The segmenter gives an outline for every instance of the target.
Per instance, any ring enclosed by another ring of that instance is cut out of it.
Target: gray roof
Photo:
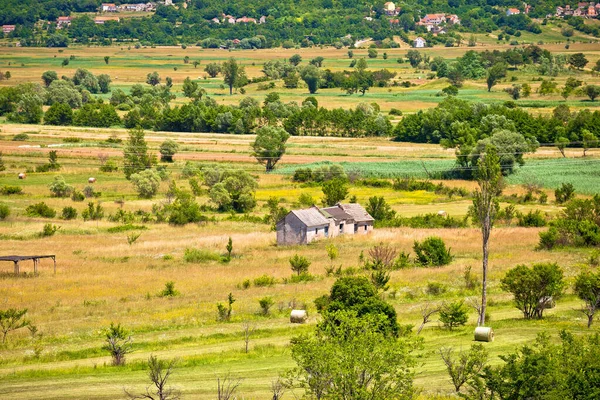
[[[374,221],[374,219],[361,205],[357,203],[343,204],[338,203],[338,206],[342,209],[348,214],[357,222],[367,222]]]
[[[308,227],[322,226],[329,225],[329,221],[322,215],[316,207],[312,207],[312,208],[300,210],[295,210],[291,211],[294,215]]]
[[[323,208],[319,211],[325,215],[325,217],[332,218],[337,221],[344,221],[353,222],[353,217],[337,205],[332,207]]]

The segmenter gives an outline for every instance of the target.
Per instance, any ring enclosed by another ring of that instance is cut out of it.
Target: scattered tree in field
[[[361,316],[351,311],[333,311],[328,317],[318,324],[314,334],[297,337],[292,340],[292,357],[299,367],[290,372],[297,384],[306,391],[307,395],[319,399],[351,399],[362,398],[376,400],[401,399],[410,399],[415,395],[412,383],[415,363],[412,353],[418,346],[416,342],[409,338],[399,338],[388,336],[377,328],[384,317],[377,314],[368,314]]]
[[[596,85],[586,85],[584,89],[585,94],[589,97],[592,102],[597,98],[600,96],[600,86]]]
[[[503,290],[510,292],[514,295],[514,300],[517,308],[523,312],[524,318],[529,319],[542,319],[544,309],[548,308],[549,303],[553,302],[561,296],[564,290],[563,273],[562,269],[555,263],[539,263],[534,265],[530,268],[525,265],[519,265],[509,271],[501,281],[501,286]]]
[[[324,57],[320,56],[318,56],[310,60],[309,64],[312,65],[313,65],[319,68],[323,67]]]
[[[69,58],[64,58],[62,61],[61,66],[64,67],[69,65]]]
[[[264,164],[267,172],[272,171],[285,152],[286,148],[286,143],[289,138],[289,135],[283,128],[271,126],[263,126],[256,131],[256,138],[252,145],[253,155],[259,163]]]
[[[322,200],[324,206],[333,206],[339,202],[343,201],[348,195],[348,189],[345,180],[339,178],[333,179],[323,183],[322,190],[324,194],[324,198]]]
[[[369,198],[368,203],[366,207],[366,211],[377,221],[381,221],[390,220],[394,218],[396,213],[392,210],[390,205],[386,202],[384,196],[374,196]]]
[[[427,302],[422,307],[421,305],[420,312],[422,317],[422,321],[417,331],[417,335],[420,334],[420,333],[427,323],[429,323],[432,316],[440,311],[441,307],[438,305]]]
[[[230,96],[233,92],[233,88],[242,86],[246,79],[245,71],[244,67],[238,64],[234,57],[232,57],[226,61],[222,63],[221,70],[223,74],[223,79],[225,84],[229,86]]]
[[[423,58],[421,54],[418,50],[409,50],[407,53],[407,57],[411,66],[415,69],[423,60]]]
[[[468,319],[469,308],[465,305],[463,301],[455,301],[457,302],[448,303],[444,304],[440,309],[439,314],[439,318],[446,328],[452,329],[456,327],[465,325]]]
[[[482,344],[473,344],[469,351],[461,352],[454,358],[454,350],[450,347],[446,347],[440,348],[439,352],[455,389],[456,393],[460,393],[463,386],[474,380],[479,380],[482,372],[487,363],[488,355]]]
[[[559,136],[556,140],[555,144],[558,149],[563,157],[564,158],[566,158],[565,151],[566,148],[570,143],[569,139],[568,139],[563,136]]]
[[[562,183],[555,191],[555,199],[558,204],[562,204],[567,202],[571,200],[575,197],[575,189],[572,183],[568,182],[566,183]]]
[[[229,293],[228,298],[228,303],[227,307],[225,306],[221,303],[217,303],[218,319],[218,320],[223,321],[228,321],[231,319],[232,311],[232,305],[236,300],[232,294],[233,293]]]
[[[273,306],[274,302],[272,298],[268,296],[264,297],[259,300],[259,304],[261,309],[261,314],[267,316],[265,315],[269,315],[270,312],[270,308]]]
[[[478,326],[483,326],[485,323],[485,316],[487,304],[487,281],[489,250],[489,241],[493,224],[495,220],[498,208],[498,197],[501,193],[503,184],[502,175],[499,158],[495,149],[491,146],[486,148],[486,152],[479,164],[476,173],[477,181],[479,188],[475,193],[473,203],[473,209],[476,215],[481,228],[482,238],[482,269],[483,273],[482,282],[482,298],[478,322]]]
[[[318,67],[312,64],[307,66],[300,70],[300,75],[307,85],[310,93],[313,94],[317,92],[321,79],[322,74]]]
[[[373,49],[368,49],[368,57],[373,59],[376,58],[377,58],[378,54],[377,50]]]
[[[210,187],[209,196],[212,202],[216,204],[220,211],[234,211],[242,213],[252,210],[256,205],[256,200],[254,196],[258,184],[255,178],[246,171],[242,170],[231,170],[205,169],[205,183]]]
[[[216,63],[210,63],[205,66],[205,71],[211,78],[215,78],[222,71],[220,65]]]
[[[179,149],[179,145],[173,139],[168,139],[161,143],[159,150],[161,157],[161,161],[166,162],[173,162],[173,157]]]
[[[48,125],[56,125],[65,126],[72,125],[73,121],[73,110],[71,106],[64,103],[57,103],[52,104],[46,112],[44,116],[44,123]]]
[[[299,276],[308,273],[309,267],[311,263],[306,257],[296,254],[289,259],[290,266],[293,272],[295,272]]]
[[[507,67],[505,63],[496,63],[490,67],[487,72],[487,76],[486,80],[488,91],[489,92],[491,91],[492,87],[496,85],[498,81],[506,77]]]
[[[302,61],[302,57],[298,54],[293,54],[289,59],[290,64],[295,65],[293,66],[298,66],[301,62]]]
[[[271,394],[272,392],[271,400],[281,400],[285,391],[286,388],[284,384],[281,380],[282,379],[277,379],[271,382]]]
[[[198,60],[194,60],[193,63],[194,68],[196,69],[198,65],[200,65],[201,62]]]
[[[582,129],[583,149],[583,154],[584,158],[587,154],[586,154],[589,149],[594,148],[598,146],[598,139],[593,133],[586,129]]]
[[[125,358],[127,354],[131,352],[131,346],[132,338],[125,329],[120,324],[114,325],[112,322],[105,334],[105,340],[106,344],[102,347],[110,352],[112,359],[112,364],[116,366],[120,366],[125,364]]]
[[[110,56],[104,56],[104,58],[105,64],[106,64],[108,65],[110,60]]]
[[[354,52],[352,50],[348,50],[347,55],[348,53],[348,58],[351,59],[354,57]]]
[[[97,76],[99,91],[106,94],[110,91],[110,87],[111,79],[109,75],[106,74],[102,74]]]
[[[424,266],[441,266],[449,264],[453,258],[450,251],[450,248],[446,248],[444,241],[441,238],[432,236],[427,238],[421,242],[417,241],[414,242],[413,249],[415,252],[417,262]]]
[[[514,84],[509,88],[505,88],[504,91],[510,95],[513,100],[519,100],[521,97],[522,90],[522,86],[518,84]]]
[[[6,167],[3,156],[3,154],[0,150],[0,172],[6,170]]]
[[[186,97],[193,99],[201,99],[204,94],[205,94],[205,90],[201,88],[198,83],[192,80],[187,76],[183,83],[183,92]]]
[[[49,186],[51,192],[53,197],[65,198],[70,196],[73,191],[73,187],[67,184],[65,180],[62,176],[56,176],[53,181]]]
[[[588,318],[587,327],[590,328],[593,322],[595,314],[600,306],[600,273],[596,273],[585,271],[577,275],[574,287],[574,292],[580,299],[584,301],[584,305],[581,310]]]
[[[159,186],[160,188],[161,179],[158,173],[150,169],[147,169],[131,175],[129,178],[135,187],[138,194],[141,198],[151,198],[155,196],[158,192]]]
[[[231,260],[233,248],[233,244],[232,239],[233,238],[229,237],[228,242],[226,246],[227,256],[227,261]]]
[[[148,360],[148,376],[151,382],[150,386],[146,388],[146,392],[138,395],[133,394],[125,390],[125,393],[129,399],[167,400],[180,400],[180,395],[179,391],[166,385],[170,378],[176,365],[176,360],[167,361],[165,360],[159,360],[156,356],[151,355]],[[150,389],[154,387],[153,391]]]
[[[568,61],[569,65],[580,70],[584,68],[587,65],[588,61],[584,54],[582,53],[576,53],[571,55],[568,59]]]
[[[124,149],[124,173],[127,179],[130,179],[131,175],[149,168],[152,166],[154,159],[150,154],[145,139],[145,134],[143,128],[135,128],[129,131],[129,137]]]
[[[5,343],[8,333],[28,326],[30,325],[30,321],[29,321],[24,318],[27,313],[28,309],[17,309],[12,308],[5,310],[0,310],[0,330],[3,335],[2,339],[2,343]]]
[[[59,79],[58,74],[54,71],[45,71],[42,75],[42,80],[45,86],[49,87],[51,83]]]
[[[159,84],[161,80],[159,75],[158,72],[154,71],[154,72],[147,74],[146,83],[152,85],[152,86],[156,86]]]

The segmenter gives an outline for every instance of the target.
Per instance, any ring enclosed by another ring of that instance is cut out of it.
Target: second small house
[[[374,219],[363,207],[358,204],[343,204],[339,203],[333,207],[320,208],[314,206],[307,209],[292,211],[279,221],[276,226],[277,234],[277,241],[278,245],[284,245],[307,244],[317,239],[332,237],[345,234],[365,234],[373,230]]]

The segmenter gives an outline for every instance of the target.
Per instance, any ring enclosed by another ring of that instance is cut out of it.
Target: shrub
[[[118,166],[115,160],[108,160],[102,164],[99,169],[102,172],[108,172],[108,173],[117,171],[118,170]]]
[[[544,216],[540,210],[536,210],[535,212],[530,211],[526,214],[518,213],[518,226],[525,227],[541,227],[546,226],[546,221]]]
[[[525,265],[519,265],[507,272],[505,276],[501,281],[501,285],[502,289],[513,294],[515,302],[517,308],[523,312],[524,318],[529,319],[541,319],[549,301],[554,301],[562,295],[565,285],[563,281],[564,276],[561,268],[555,263],[539,263],[534,265],[530,268]]]
[[[8,205],[1,203],[0,204],[0,220],[3,220],[7,218],[10,214],[10,209]]]
[[[165,283],[165,285],[164,289],[160,292],[159,296],[162,297],[173,297],[179,295],[179,293],[175,288],[175,282],[171,281],[169,281]]]
[[[295,272],[298,276],[303,274],[307,274],[311,263],[308,259],[303,256],[298,256],[300,255],[296,254],[291,258],[289,260],[290,266],[293,272]]]
[[[79,202],[81,202],[85,200],[86,196],[81,192],[77,190],[74,190],[71,196],[72,201]]]
[[[441,266],[449,264],[453,258],[450,251],[450,248],[446,248],[444,241],[438,237],[430,237],[421,242],[415,241],[413,246],[416,256],[416,261],[424,266]]]
[[[462,326],[466,324],[468,320],[469,308],[465,305],[463,301],[458,301],[443,305],[439,312],[439,318],[446,328],[452,329],[455,327]]]
[[[161,178],[157,172],[150,170],[144,170],[140,172],[129,176],[131,181],[134,185],[139,196],[143,198],[151,198],[156,195],[160,186]]]
[[[65,220],[71,220],[77,218],[78,212],[77,214],[77,210],[73,207],[69,206],[62,208],[61,218]]]
[[[5,195],[9,195],[22,194],[23,192],[22,187],[18,186],[12,186],[6,185],[1,188],[0,189],[0,194]]]
[[[56,215],[56,211],[51,208],[43,202],[39,202],[41,203],[34,204],[27,207],[25,211],[26,215],[32,217],[54,218]]]
[[[433,296],[438,296],[446,292],[447,291],[447,287],[443,284],[438,282],[429,282],[427,285],[426,289],[426,293]]]
[[[101,196],[101,192],[98,192],[94,191],[94,187],[90,185],[88,185],[83,189],[83,193],[86,198],[92,198],[92,197],[96,198]]]
[[[69,197],[73,191],[73,187],[70,185],[68,185],[62,176],[56,176],[53,182],[48,186],[53,196],[62,198]]]
[[[401,110],[395,108],[391,108],[389,112],[389,115],[400,116],[404,115],[403,114]]]
[[[236,301],[232,294],[233,293],[229,293],[228,298],[228,305],[227,307],[225,306],[221,303],[217,303],[218,316],[218,320],[223,321],[229,321],[231,317],[232,311],[232,304]]]
[[[266,274],[262,276],[254,279],[253,282],[255,286],[260,287],[268,287],[272,286],[276,283],[276,279],[273,277]]]
[[[217,253],[209,250],[190,248],[186,248],[184,254],[184,261],[190,263],[202,263],[214,261],[221,261],[221,256]]]
[[[273,306],[274,302],[272,298],[267,296],[259,300],[259,304],[261,308],[261,313],[264,315],[268,315],[270,312],[270,308]]]
[[[88,203],[88,208],[83,211],[82,214],[84,221],[91,220],[101,220],[104,216],[104,212],[103,208],[100,203],[94,205],[93,201]]]
[[[556,202],[560,204],[565,203],[574,198],[575,194],[575,190],[573,185],[570,183],[564,183],[555,190],[555,194]]]
[[[52,236],[61,228],[57,226],[50,223],[48,223],[44,225],[41,233],[40,234],[41,237],[47,237]]]
[[[29,135],[25,133],[19,133],[14,136],[12,140],[15,141],[25,141],[29,139]]]

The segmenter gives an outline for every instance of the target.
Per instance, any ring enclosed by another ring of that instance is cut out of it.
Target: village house
[[[290,212],[276,224],[277,236],[277,241],[278,245],[307,244],[317,239],[333,237],[346,234],[365,234],[372,231],[374,219],[366,211],[363,207],[358,204],[343,204],[339,203],[333,207],[320,208],[314,206],[310,208],[301,210],[294,210]]]
[[[10,33],[14,31],[15,31],[16,27],[15,25],[3,25],[2,27],[2,31],[5,35]]]
[[[439,25],[446,22],[446,15],[444,14],[439,13],[435,14],[428,14],[423,18],[419,21],[423,24]]]
[[[241,18],[239,18],[234,22],[239,23],[252,23],[256,24],[257,23],[256,19],[252,18],[249,18],[245,16]]]
[[[211,19],[211,23],[212,22],[216,24],[220,24],[221,23],[219,19],[215,17],[216,18]]]
[[[413,42],[413,47],[418,48],[422,48],[426,47],[426,41],[425,39],[421,37],[417,37]]]
[[[62,29],[63,27],[67,27],[71,25],[72,19],[72,17],[68,16],[62,16],[57,18],[57,29]]]
[[[113,3],[103,3],[101,6],[101,12],[116,12],[118,11],[117,6]]]
[[[519,9],[515,8],[509,8],[508,10],[507,8],[506,15],[508,16],[517,15],[521,13]]]
[[[142,12],[147,11],[153,6],[149,3],[139,3],[135,4],[127,4],[121,5],[117,8],[121,11],[128,12]]]
[[[386,2],[383,7],[383,11],[386,15],[391,16],[395,16],[399,14],[402,8],[396,7],[395,3],[391,2]]]
[[[100,17],[98,16],[94,18],[94,23],[100,25],[106,24],[104,23],[106,22],[112,21],[116,22],[120,22],[120,18],[115,16],[107,17]]]

